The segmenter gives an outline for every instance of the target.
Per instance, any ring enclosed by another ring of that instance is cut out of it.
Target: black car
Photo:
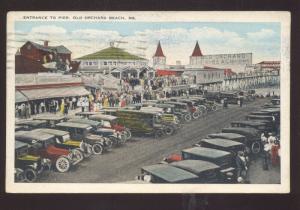
[[[235,121],[231,122],[231,126],[234,127],[252,128],[254,128],[262,132],[269,131],[271,132],[273,130],[273,126],[268,123],[268,121],[260,121],[246,120],[242,121],[242,120],[240,121]]]
[[[215,138],[228,139],[230,140],[239,142],[245,144],[246,142],[246,137],[242,135],[235,133],[215,133],[211,134],[208,134],[207,138]]]
[[[247,151],[251,152],[254,154],[258,154],[262,149],[261,141],[260,137],[261,133],[259,130],[252,128],[233,127],[228,127],[230,128],[223,128],[222,131],[224,133],[236,133],[242,135],[246,137],[246,141],[245,144],[247,148]]]
[[[234,177],[236,173],[234,158],[233,154],[230,153],[225,151],[214,149],[202,147],[193,147],[191,148],[182,150],[182,159],[185,160],[199,160],[208,161],[220,166],[220,172],[223,180],[232,181],[234,180]]]
[[[21,126],[22,128],[22,129],[19,127],[16,128],[20,128],[14,131],[21,130],[25,130],[29,131],[34,129],[46,127],[47,123],[47,121],[43,120],[25,120],[23,121],[18,122],[17,121],[16,126]]]

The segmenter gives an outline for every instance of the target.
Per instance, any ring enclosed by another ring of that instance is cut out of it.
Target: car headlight
[[[36,162],[34,163],[32,164],[34,165],[32,165],[34,169],[36,169],[38,165]]]

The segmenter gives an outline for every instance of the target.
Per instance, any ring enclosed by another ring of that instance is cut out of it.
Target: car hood
[[[20,160],[33,161],[37,161],[41,158],[38,156],[27,155],[17,158]]]
[[[81,142],[79,141],[69,140],[65,142],[62,144],[73,146],[80,147]]]
[[[51,146],[48,147],[46,151],[47,151],[48,154],[61,155],[68,155],[69,153],[69,151],[65,149],[59,148],[56,147],[51,145]]]

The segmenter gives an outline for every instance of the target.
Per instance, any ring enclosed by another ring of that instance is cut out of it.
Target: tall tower
[[[163,52],[161,46],[160,42],[159,40],[158,45],[156,51],[153,57],[153,64],[154,68],[156,66],[165,66],[166,64],[166,57]]]
[[[191,56],[190,57],[190,65],[196,65],[200,63],[201,56],[203,56],[203,55],[199,46],[198,42],[197,40],[195,47]]]

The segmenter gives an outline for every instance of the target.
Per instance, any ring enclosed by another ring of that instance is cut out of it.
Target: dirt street
[[[142,166],[158,163],[166,156],[176,153],[180,153],[182,149],[190,147],[208,134],[218,132],[223,128],[229,126],[231,121],[235,120],[244,119],[247,114],[252,111],[259,110],[261,106],[269,100],[267,99],[259,99],[250,103],[246,103],[242,108],[237,105],[229,105],[229,109],[224,109],[220,108],[219,110],[191,123],[187,124],[174,135],[160,140],[155,140],[151,138],[136,138],[122,147],[116,148],[109,152],[99,156],[94,156],[89,159],[84,161],[69,172],[64,174],[52,171],[43,175],[37,182],[56,183],[106,183],[121,182],[131,180],[139,173]],[[262,170],[261,160],[254,161],[250,169],[249,175],[251,183],[279,183],[280,179],[280,170],[276,167],[267,172]]]

